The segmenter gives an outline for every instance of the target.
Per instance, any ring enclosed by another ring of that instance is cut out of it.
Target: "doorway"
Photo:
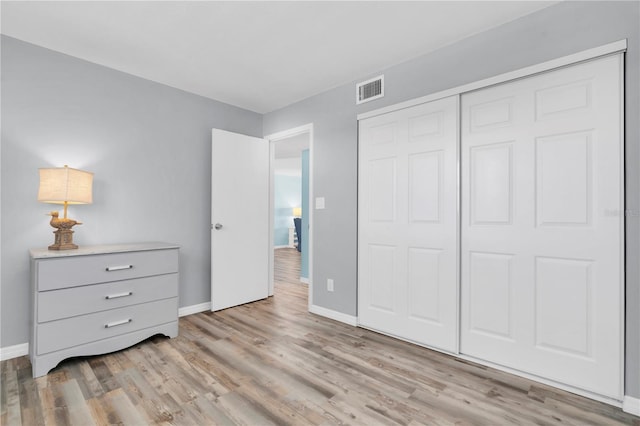
[[[274,295],[276,276],[293,283],[308,284],[308,304],[311,305],[312,285],[312,216],[311,205],[313,182],[312,166],[313,124],[302,126],[266,136],[270,147],[270,230],[269,295]]]

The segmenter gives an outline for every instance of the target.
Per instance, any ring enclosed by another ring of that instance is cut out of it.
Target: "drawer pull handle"
[[[132,319],[125,319],[127,320],[123,320],[105,324],[104,328],[110,328],[126,324],[132,322]]]
[[[133,265],[129,264],[131,265],[126,265],[116,266],[106,267],[106,271],[116,271],[121,270],[132,269],[133,267]]]
[[[125,297],[133,295],[133,292],[129,291],[129,292],[122,293],[110,295],[105,296],[105,299],[109,300],[118,298]]]

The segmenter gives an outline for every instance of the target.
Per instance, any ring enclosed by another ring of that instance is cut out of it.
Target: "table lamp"
[[[301,217],[302,215],[302,211],[301,207],[297,207],[293,208],[293,216],[296,217]]]
[[[53,217],[50,222],[52,227],[56,228],[54,244],[49,246],[48,250],[59,250],[78,249],[77,245],[73,243],[73,226],[82,223],[75,220],[67,218],[67,208],[69,204],[92,204],[92,191],[93,173],[70,168],[66,165],[61,168],[39,168],[40,182],[38,196],[40,202],[64,205],[64,217],[60,219],[58,211],[53,211],[47,214]]]

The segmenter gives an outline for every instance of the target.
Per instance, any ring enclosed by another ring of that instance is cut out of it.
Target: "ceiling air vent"
[[[356,89],[356,104],[359,104],[373,100],[384,96],[384,74],[379,76],[371,79],[357,84]]]

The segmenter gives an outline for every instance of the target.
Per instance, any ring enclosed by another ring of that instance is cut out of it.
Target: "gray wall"
[[[307,123],[314,122],[314,196],[326,197],[326,210],[314,210],[313,300],[316,305],[350,315],[356,315],[357,173],[357,114],[556,58],[622,39],[628,39],[626,62],[626,185],[628,215],[626,223],[627,254],[626,323],[626,393],[635,397],[640,397],[640,229],[640,148],[639,109],[640,15],[639,2],[564,2],[518,20],[466,39],[433,53],[385,70],[385,95],[383,99],[356,106],[354,99],[354,82],[265,115],[264,120],[264,134],[270,134]],[[335,293],[326,292],[326,278],[335,279]]]
[[[210,222],[211,128],[215,127],[254,136],[262,136],[262,116],[257,114],[126,74],[3,36],[1,40],[2,89],[1,190],[2,207],[1,226],[2,263],[1,280],[1,348],[28,342],[29,247],[45,247],[53,242],[52,230],[44,213],[60,207],[37,202],[38,168],[67,165],[94,172],[94,202],[90,205],[69,207],[69,217],[82,220],[84,224],[75,228],[74,242],[81,245],[149,241],[165,241],[181,244],[180,306],[186,306],[210,301]]]

